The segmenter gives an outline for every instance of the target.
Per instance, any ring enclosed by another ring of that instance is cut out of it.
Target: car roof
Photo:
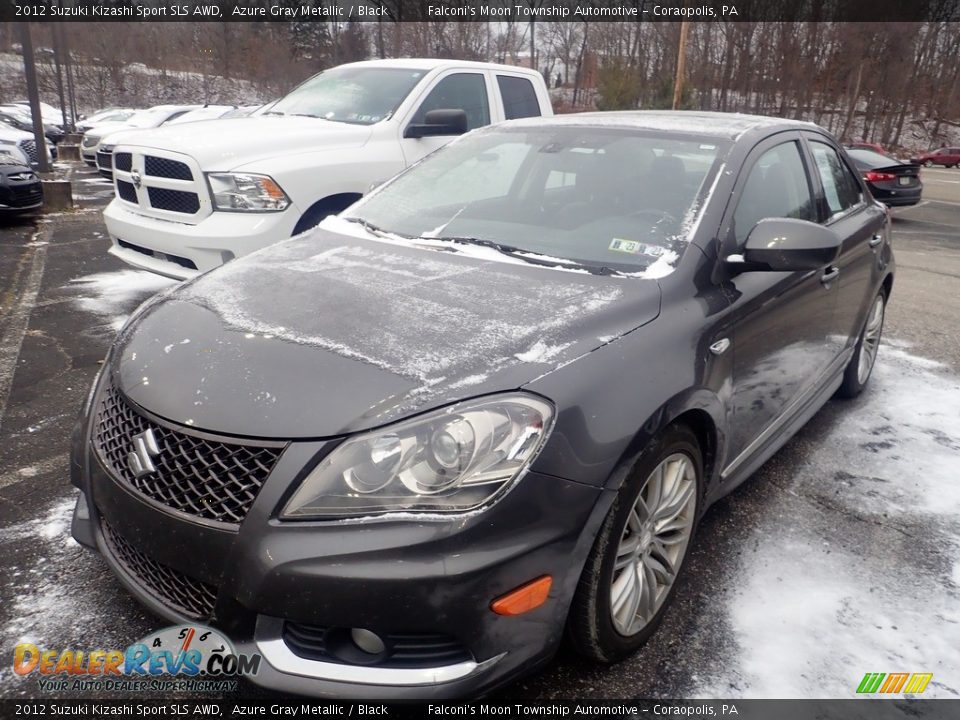
[[[460,68],[490,69],[501,71],[519,72],[526,74],[539,74],[538,71],[523,67],[474,61],[437,58],[396,58],[392,59],[380,59],[363,61],[347,64],[352,67],[368,66],[373,67],[389,67],[428,70],[450,66]]]
[[[811,130],[822,130],[813,123],[783,118],[736,113],[692,111],[654,111],[640,110],[634,111],[592,112],[561,115],[544,118],[533,118],[509,121],[510,126],[536,125],[597,127],[602,126],[673,132],[736,139],[748,131],[766,128],[780,130],[798,129]]]

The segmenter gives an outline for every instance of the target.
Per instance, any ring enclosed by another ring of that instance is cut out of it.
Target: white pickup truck
[[[454,60],[406,59],[367,61],[335,67],[309,79],[257,117],[222,119],[141,131],[116,144],[113,154],[115,197],[103,213],[112,244],[110,252],[131,265],[178,279],[188,278],[238,257],[306,230],[357,201],[374,183],[387,179],[465,131],[507,119],[553,115],[547,88],[539,72],[518,67]]]

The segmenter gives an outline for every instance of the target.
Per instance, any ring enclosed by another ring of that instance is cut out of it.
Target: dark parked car
[[[100,551],[121,582],[150,609],[172,622],[210,622],[230,633],[241,652],[258,651],[266,661],[252,681],[286,692],[371,698],[433,698],[479,694],[548,662],[566,629],[579,651],[599,662],[615,661],[640,648],[663,619],[704,510],[751,475],[834,394],[857,396],[871,375],[894,271],[886,210],[873,199],[833,138],[810,124],[770,118],[706,113],[599,113],[503,123],[453,142],[310,232],[227,264],[147,303],[121,331],[81,413],[73,441],[72,480],[81,491],[72,523],[76,540]],[[425,118],[440,133],[465,125],[444,109]]]
[[[870,150],[882,154],[886,154],[887,150],[879,143],[855,142],[845,145],[849,149],[857,149]]]
[[[960,147],[944,147],[922,154],[915,158],[911,158],[911,162],[929,167],[936,165],[942,165],[947,168],[955,167],[960,165]]]
[[[869,150],[848,148],[848,153],[870,189],[875,199],[889,206],[905,206],[914,205],[920,202],[923,188],[918,166],[914,164],[904,163],[892,157]]]
[[[0,150],[0,216],[19,214],[39,209],[43,203],[43,193],[41,180],[29,166],[23,164],[23,162]]]

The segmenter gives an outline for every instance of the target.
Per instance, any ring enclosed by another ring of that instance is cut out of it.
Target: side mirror
[[[741,260],[732,256],[727,260],[746,265],[751,270],[788,271],[814,270],[826,267],[838,257],[843,242],[835,232],[821,225],[804,220],[783,218],[768,218],[758,222],[748,234]]]
[[[467,119],[466,112],[461,109],[436,109],[427,112],[424,119],[424,123],[413,123],[408,125],[404,133],[404,138],[419,138],[429,136],[444,136],[461,135],[467,132]]]

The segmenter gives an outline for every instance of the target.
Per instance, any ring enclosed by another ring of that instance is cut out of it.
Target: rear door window
[[[528,117],[536,117],[541,115],[539,104],[534,87],[531,81],[525,78],[512,76],[498,75],[497,80],[504,107],[505,119],[509,120]]]
[[[816,167],[822,184],[829,211],[828,221],[847,212],[861,202],[862,198],[860,186],[855,177],[834,148],[821,142],[811,141],[810,146],[813,154]]]

